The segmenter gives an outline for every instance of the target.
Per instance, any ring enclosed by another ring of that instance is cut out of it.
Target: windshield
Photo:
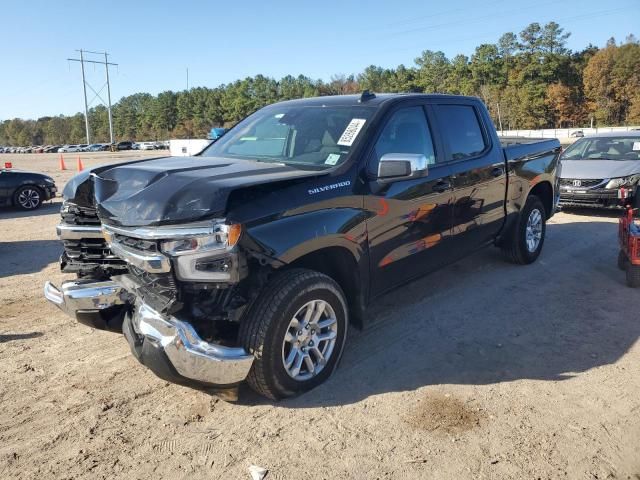
[[[218,156],[247,159],[291,165],[303,168],[330,168],[346,161],[352,148],[376,108],[360,106],[338,106],[334,107],[316,106],[280,106],[276,104],[262,109],[248,117],[202,152],[202,156]]]
[[[617,137],[595,137],[591,138],[587,137],[576,141],[565,151],[561,158],[568,160],[640,160],[640,136],[621,136]]]

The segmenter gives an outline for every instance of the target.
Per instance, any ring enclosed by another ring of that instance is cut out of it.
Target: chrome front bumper
[[[78,240],[86,238],[100,238],[104,239],[100,226],[88,225],[74,225],[62,223],[56,226],[56,232],[58,237],[62,240]]]
[[[64,282],[59,289],[49,282],[44,283],[44,296],[66,313],[84,323],[82,316],[86,314],[92,314],[123,305],[127,312],[122,325],[122,330],[136,358],[162,378],[179,383],[187,384],[194,382],[212,386],[237,384],[245,379],[252,365],[254,357],[241,348],[224,346],[204,341],[190,324],[177,318],[160,314],[144,303],[137,301],[121,286],[114,281],[101,282],[81,281]]]
[[[255,359],[242,348],[223,346],[203,341],[191,325],[174,317],[163,316],[145,304],[141,304],[134,309],[132,314],[125,321],[123,330],[133,352],[140,362],[146,365],[160,376],[166,371],[164,354],[179,376],[208,385],[228,385],[235,384],[245,379]]]
[[[99,311],[127,303],[129,295],[124,289],[114,282],[110,281],[101,282],[97,282],[89,280],[65,281],[59,289],[50,282],[47,281],[44,286],[44,294],[45,298],[57,306],[63,311],[69,315],[77,318],[77,313]]]

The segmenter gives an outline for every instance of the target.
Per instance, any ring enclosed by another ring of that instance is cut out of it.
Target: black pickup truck
[[[230,388],[245,380],[259,393],[276,400],[306,391],[326,380],[337,365],[345,345],[348,323],[366,327],[366,308],[372,299],[413,279],[447,265],[485,246],[498,245],[514,263],[528,264],[536,260],[544,243],[546,220],[552,216],[558,199],[556,171],[560,146],[557,140],[499,139],[484,105],[476,98],[440,95],[400,94],[376,95],[366,92],[361,95],[312,98],[273,104],[250,115],[198,156],[150,159],[102,167],[78,175],[66,186],[59,235],[64,242],[63,271],[77,273],[78,278],[58,286],[45,284],[45,297],[82,322],[96,328],[123,332],[136,358],[163,379],[205,389]]]

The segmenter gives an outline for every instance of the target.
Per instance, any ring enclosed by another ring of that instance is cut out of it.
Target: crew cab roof
[[[465,98],[471,100],[476,100],[475,97],[465,97],[457,95],[432,94],[414,93],[383,93],[381,94],[376,94],[361,101],[362,97],[360,94],[350,95],[341,95],[325,96],[297,99],[280,102],[276,104],[280,106],[305,106],[355,106],[359,105],[372,106],[379,106],[384,103],[406,98],[441,99],[458,99]]]

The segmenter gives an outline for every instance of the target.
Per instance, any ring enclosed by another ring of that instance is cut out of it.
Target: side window
[[[434,148],[427,121],[423,108],[418,106],[399,109],[393,114],[386,124],[376,143],[374,152],[375,160],[370,167],[371,171],[377,171],[377,166],[379,161],[382,156],[388,153],[402,153],[423,154],[427,159],[429,165],[433,165],[436,160]]]
[[[443,137],[448,146],[451,153],[451,160],[458,160],[477,155],[483,152],[488,146],[475,110],[472,106],[462,105],[437,105],[436,110]]]

